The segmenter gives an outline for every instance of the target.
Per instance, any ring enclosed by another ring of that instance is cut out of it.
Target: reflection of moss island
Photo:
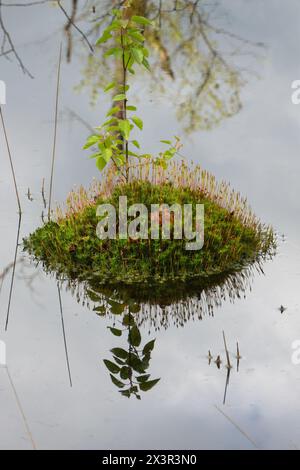
[[[131,182],[127,184],[113,181],[112,173],[107,176],[104,183],[89,193],[81,189],[77,192],[72,192],[67,202],[67,209],[64,213],[57,211],[56,221],[48,222],[24,240],[24,249],[43,264],[46,269],[60,276],[83,279],[89,273],[94,272],[106,283],[121,282],[127,284],[148,281],[161,282],[172,279],[184,280],[238,269],[269,254],[275,247],[274,235],[271,229],[262,225],[252,213],[244,200],[224,183],[217,184],[213,176],[197,167],[191,170],[183,163],[172,163],[167,170],[157,169],[150,164],[147,169],[139,167],[131,177]],[[102,203],[113,203],[118,214],[119,195],[126,195],[128,199],[128,206],[134,203],[143,203],[150,210],[151,204],[172,204],[203,203],[205,208],[205,236],[204,247],[198,251],[186,251],[185,246],[186,240],[100,240],[96,234],[96,227],[99,220],[96,215],[96,207]]]

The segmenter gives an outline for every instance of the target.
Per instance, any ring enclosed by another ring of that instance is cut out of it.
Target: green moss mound
[[[47,271],[55,272],[57,276],[84,280],[89,274],[93,273],[106,284],[122,283],[127,284],[151,282],[152,283],[162,283],[173,280],[185,280],[214,275],[239,269],[270,254],[274,250],[275,244],[272,230],[254,221],[246,223],[240,214],[222,206],[205,192],[184,187],[177,187],[170,183],[154,184],[148,181],[134,181],[130,183],[116,185],[109,196],[97,196],[92,204],[88,204],[76,212],[64,216],[56,222],[50,221],[37,230],[24,240],[24,250],[28,252],[37,260],[41,262]],[[123,240],[119,239],[109,240],[100,240],[95,233],[99,219],[96,215],[96,209],[99,204],[110,203],[114,205],[118,214],[119,195],[128,197],[128,206],[135,203],[144,203],[150,212],[151,204],[204,204],[205,212],[205,236],[204,247],[198,251],[189,251],[185,249],[186,240]]]

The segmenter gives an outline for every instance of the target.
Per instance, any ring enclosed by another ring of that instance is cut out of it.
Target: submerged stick
[[[50,222],[51,209],[52,195],[53,187],[54,165],[55,164],[56,146],[57,131],[58,111],[59,98],[60,78],[61,65],[62,55],[62,42],[60,45],[59,57],[57,77],[56,95],[55,110],[54,134],[53,147],[52,158],[51,171],[49,191],[48,212],[48,219]]]
[[[227,393],[227,390],[229,385],[230,375],[231,370],[228,366],[227,371],[225,386],[223,400],[223,405],[225,405]]]
[[[232,367],[230,361],[229,352],[227,348],[226,340],[225,338],[225,334],[223,330],[223,337],[225,349],[227,361],[227,366],[230,370]]]
[[[31,442],[33,449],[36,450],[36,445],[29,427],[26,416],[25,414],[21,403],[16,389],[8,368],[6,365],[5,367],[9,381],[15,397],[17,405],[23,420],[27,434]]]
[[[9,318],[10,314],[11,303],[13,291],[15,275],[15,271],[17,262],[17,258],[19,245],[20,231],[22,218],[22,214],[20,212],[19,214],[18,227],[17,231],[17,235],[15,249],[13,264],[12,270],[12,274],[10,286],[9,297],[7,311],[5,327],[5,331],[7,331]]]
[[[242,358],[240,354],[238,341],[237,343],[237,357],[236,355],[237,361],[237,372],[239,371],[239,367],[240,359]]]
[[[45,178],[43,178],[42,183],[41,193],[43,202],[44,209],[48,208],[47,207],[47,202],[45,196]]]
[[[13,178],[14,185],[17,201],[19,213],[20,214],[22,213],[20,200],[18,188],[16,178],[13,162],[9,143],[4,119],[1,106],[0,107],[0,113],[2,125],[4,133],[5,140],[9,158],[11,170]]]
[[[63,336],[64,344],[66,359],[67,366],[70,385],[72,388],[72,381],[70,367],[68,352],[66,338],[64,321],[62,304],[61,293],[60,288],[58,283],[57,285],[58,293],[60,308],[61,317],[62,327]]]

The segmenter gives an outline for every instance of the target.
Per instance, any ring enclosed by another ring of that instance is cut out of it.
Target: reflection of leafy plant
[[[134,319],[133,314],[139,310],[139,306],[132,305],[124,315],[121,323],[123,328],[108,327],[112,334],[119,337],[126,331],[128,334],[128,341],[129,345],[128,350],[118,347],[112,348],[113,361],[105,359],[104,363],[110,373],[111,380],[115,386],[119,388],[120,393],[128,398],[135,394],[136,399],[141,399],[140,391],[145,392],[151,389],[157,384],[160,379],[151,380],[150,375],[147,371],[149,367],[151,357],[151,353],[155,344],[155,338],[141,347],[142,340],[140,331]],[[113,304],[112,311],[116,311],[116,305]],[[123,308],[124,304],[119,304],[119,309]]]

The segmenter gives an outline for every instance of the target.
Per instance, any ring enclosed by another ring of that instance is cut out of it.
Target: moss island
[[[131,171],[129,182],[123,182],[116,176],[113,167],[109,170],[101,182],[94,182],[88,191],[81,187],[68,195],[65,209],[57,208],[51,219],[27,238],[23,240],[25,250],[36,260],[42,263],[46,271],[53,272],[60,278],[83,280],[93,274],[104,284],[115,284],[162,283],[179,280],[186,281],[197,278],[201,278],[238,270],[273,254],[275,249],[275,238],[271,227],[263,225],[255,216],[244,199],[224,182],[217,183],[214,176],[196,166],[188,167],[186,163],[173,161],[164,169],[150,162],[137,165]],[[150,211],[151,204],[204,204],[205,215],[204,224],[204,245],[201,250],[189,251],[185,249],[186,239],[179,240],[172,238],[172,220],[170,220],[171,236],[169,240],[152,240],[150,233],[148,240],[119,239],[121,238],[100,240],[95,232],[99,219],[96,214],[97,205],[111,203],[118,213],[119,196],[127,196],[129,205],[142,202]]]

